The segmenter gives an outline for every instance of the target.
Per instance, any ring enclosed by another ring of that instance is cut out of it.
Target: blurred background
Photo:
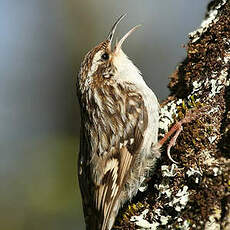
[[[170,0],[144,0],[140,1],[134,0],[81,0],[0,0],[0,181],[0,230],[36,230],[40,229],[71,230],[84,229],[84,225],[81,202],[76,174],[76,166],[79,137],[79,109],[75,89],[76,74],[79,69],[81,60],[86,52],[105,38],[115,20],[122,14],[128,12],[128,17],[119,25],[116,36],[120,37],[132,27],[137,24],[143,24],[141,28],[132,35],[124,45],[124,50],[128,55],[141,70],[146,81],[161,101],[168,96],[168,77],[174,70],[176,66],[185,56],[185,49],[180,46],[187,41],[187,34],[199,26],[204,14],[208,0],[197,1],[181,0],[174,1]]]

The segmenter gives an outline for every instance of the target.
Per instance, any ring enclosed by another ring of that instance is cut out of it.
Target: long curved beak
[[[142,25],[138,25],[134,27],[125,34],[116,45],[114,51],[114,53],[118,52],[121,48],[123,43],[135,30],[141,26]]]
[[[108,42],[109,40],[110,47],[111,49],[112,42],[116,28],[117,28],[117,26],[119,23],[127,14],[124,14],[120,16],[117,20],[112,27],[112,28],[107,37]]]

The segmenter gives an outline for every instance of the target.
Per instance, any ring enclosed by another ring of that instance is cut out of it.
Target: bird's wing
[[[107,161],[105,170],[104,171],[104,175],[101,183],[96,190],[95,193],[96,208],[100,211],[103,222],[102,227],[103,230],[107,227],[109,221],[113,221],[115,217],[111,215],[113,212],[117,213],[119,206],[116,208],[117,210],[113,210],[117,203],[122,189],[128,172],[130,171],[130,167],[134,157],[127,149],[126,147],[122,147],[119,151],[120,158],[114,157]]]
[[[108,224],[111,228],[119,208],[120,196],[121,192],[124,190],[124,186],[130,173],[130,167],[133,166],[138,155],[143,142],[143,136],[148,123],[148,117],[146,108],[142,96],[133,92],[128,94],[127,95],[124,104],[120,104],[120,111],[113,116],[112,122],[116,122],[116,127],[120,126],[120,130],[118,130],[111,135],[110,142],[115,139],[114,144],[111,148],[111,152],[104,157],[102,156],[103,160],[106,160],[102,178],[100,184],[95,191],[95,196],[96,208],[101,212],[103,219],[102,230],[109,229]]]
[[[126,97],[122,103],[117,103],[116,98],[112,97],[106,101],[106,98],[101,105],[104,106],[103,115],[107,122],[99,121],[98,124],[98,134],[94,138],[94,143],[97,143],[97,152],[84,167],[83,175],[79,177],[84,203],[88,218],[91,218],[90,222],[97,222],[95,229],[107,230],[111,228],[115,220],[120,204],[120,200],[119,199],[122,191],[124,191],[124,186],[130,173],[130,166],[134,167],[138,155],[143,143],[144,133],[148,124],[148,114],[142,96],[134,92],[126,93]],[[89,211],[92,207],[92,205],[98,214],[98,217],[94,211]],[[92,221],[92,216],[89,213],[96,216],[97,220]],[[116,112],[111,110],[115,103],[116,105]],[[88,201],[92,199],[94,200],[93,204]],[[89,229],[94,229],[92,225]]]

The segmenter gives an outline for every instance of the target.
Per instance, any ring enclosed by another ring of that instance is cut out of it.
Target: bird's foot
[[[174,134],[174,135],[171,139],[168,145],[167,150],[167,154],[169,158],[173,163],[177,164],[179,163],[172,158],[170,153],[171,147],[175,146],[176,142],[177,139],[181,132],[182,132],[183,128],[183,124],[189,123],[190,122],[195,119],[196,119],[197,115],[197,112],[194,111],[192,112],[187,113],[183,119],[172,126],[172,127],[158,143],[158,147],[159,145],[160,147],[167,141],[170,136]]]

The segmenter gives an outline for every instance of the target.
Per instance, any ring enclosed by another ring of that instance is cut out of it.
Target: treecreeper
[[[122,50],[122,44],[126,39],[138,26],[134,27],[126,34],[113,47],[112,42],[117,25],[126,15],[122,15],[115,23],[112,28],[106,39],[86,54],[81,66],[77,81],[77,91],[81,112],[80,149],[78,163],[78,174],[83,204],[85,221],[87,230],[110,230],[113,226],[116,217],[121,206],[135,195],[143,182],[148,175],[150,170],[154,168],[156,160],[160,155],[158,140],[159,116],[159,106],[158,101],[155,95],[145,82],[139,70]]]

